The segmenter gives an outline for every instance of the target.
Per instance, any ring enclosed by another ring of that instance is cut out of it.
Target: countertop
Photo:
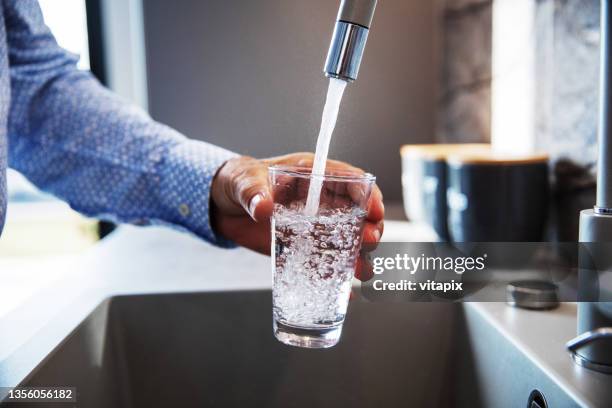
[[[213,247],[190,236],[159,227],[141,228],[124,226],[81,256],[38,266],[38,272],[23,273],[24,279],[11,279],[1,290],[10,294],[12,285],[24,295],[14,297],[10,308],[0,309],[0,387],[15,386],[21,382],[105,298],[119,294],[130,294],[265,289],[271,287],[270,260],[266,257],[244,249],[226,250]],[[551,312],[534,312],[510,308],[502,303],[467,303],[466,307],[479,314],[550,375],[552,379],[584,406],[596,405],[590,398],[602,390],[611,388],[612,377],[582,369],[573,363],[564,348],[564,344],[575,335],[576,319],[576,304],[565,304]],[[432,235],[427,230],[405,222],[391,221],[386,223],[385,241],[427,241]],[[33,288],[29,293],[23,291],[23,286]],[[40,269],[48,270],[48,277]]]

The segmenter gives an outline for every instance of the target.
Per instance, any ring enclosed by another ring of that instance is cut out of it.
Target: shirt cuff
[[[239,155],[224,149],[204,142],[188,139],[171,147],[163,161],[160,184],[160,200],[163,204],[166,221],[181,229],[187,230],[215,245],[227,248],[232,248],[236,246],[233,242],[214,233],[210,218],[210,198],[212,181],[218,169],[228,160]]]

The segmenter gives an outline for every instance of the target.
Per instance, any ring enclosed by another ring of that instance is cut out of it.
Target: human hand
[[[213,180],[211,194],[211,218],[213,227],[216,233],[240,245],[269,256],[271,243],[270,220],[274,208],[268,178],[268,167],[275,165],[285,165],[303,167],[311,167],[315,156],[311,153],[296,153],[283,156],[260,160],[245,156],[238,157],[230,160],[222,166]],[[364,228],[363,244],[370,247],[380,240],[384,227],[383,221],[384,213],[382,194],[378,187],[374,185],[368,205],[368,212]],[[328,168],[362,173],[363,171],[343,162],[329,160],[327,164]],[[368,278],[358,274],[357,278]],[[359,267],[357,271],[368,269]]]

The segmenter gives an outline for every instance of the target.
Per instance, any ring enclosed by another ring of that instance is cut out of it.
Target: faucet
[[[324,69],[325,75],[330,78],[334,78],[343,80],[347,82],[352,82],[357,79],[358,73],[377,2],[377,0],[342,0],[339,11]]]
[[[599,151],[597,170],[597,190],[596,203],[593,209],[583,210],[580,215],[579,238],[580,243],[612,243],[612,173],[612,101],[612,26],[612,9],[611,0],[601,0],[600,81],[598,137]],[[579,302],[578,307],[578,319],[577,330],[579,335],[568,343],[567,347],[576,363],[587,368],[606,373],[612,374],[612,347],[609,343],[612,339],[612,302]],[[588,251],[589,245],[585,244],[580,247],[579,291],[583,293],[588,290],[587,300],[592,301],[594,296],[599,296],[601,290],[610,290],[599,285],[600,275],[597,270],[605,266],[605,273],[609,273],[610,261],[603,265],[592,265]],[[593,250],[593,254],[600,262],[610,256],[599,251],[596,245],[589,248]]]

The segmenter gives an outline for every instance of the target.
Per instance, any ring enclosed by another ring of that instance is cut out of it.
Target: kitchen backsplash
[[[441,42],[442,77],[440,93],[440,110],[438,124],[438,139],[442,142],[480,142],[489,140],[491,116],[490,102],[491,98],[491,20],[492,2],[488,0],[444,0],[441,17],[443,26]]]
[[[563,241],[576,239],[578,231],[578,215],[580,210],[593,207],[595,199],[595,169],[597,149],[597,134],[599,64],[599,0],[539,0],[540,19],[536,34],[544,39],[535,43],[544,45],[536,52],[536,77],[538,81],[537,105],[539,109],[536,116],[536,129],[537,145],[550,153],[552,160],[554,190],[552,230],[556,238]]]
[[[585,167],[593,172],[597,147],[596,143],[598,99],[599,63],[599,0],[548,0],[539,2],[546,13],[553,13],[551,19],[544,17],[536,33],[539,37],[553,38],[535,42],[541,46],[537,51],[536,77],[538,82],[537,105],[541,107],[536,118],[536,135],[539,146],[549,151],[555,161],[568,159]],[[547,21],[552,21],[553,29],[551,33],[548,26]],[[548,2],[553,2],[554,7],[545,7]]]

